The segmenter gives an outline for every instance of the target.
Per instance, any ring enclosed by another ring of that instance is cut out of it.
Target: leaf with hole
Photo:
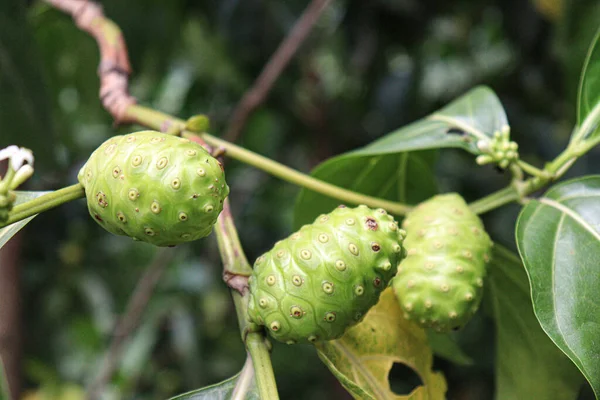
[[[28,223],[36,216],[33,216],[12,224],[0,229],[0,249],[17,233]],[[36,198],[50,192],[36,192],[16,191],[17,198],[15,204],[17,205]]]
[[[600,134],[600,130],[597,125],[600,120],[600,30],[598,30],[589,48],[588,52],[581,75],[578,95],[577,114],[577,123],[580,127],[584,125],[594,129],[583,129],[576,132],[572,140],[576,141],[594,138]],[[585,122],[587,118],[591,118],[590,122]]]
[[[224,400],[238,398],[246,400],[260,400],[260,396],[256,384],[254,376],[254,371],[252,367],[251,360],[248,358],[244,367],[241,372],[230,378],[219,383],[173,397],[169,400]]]
[[[572,179],[552,187],[542,198],[531,200],[522,210],[517,221],[516,232],[517,245],[531,284],[534,311],[544,330],[561,350],[575,363],[590,383],[598,398],[600,394],[600,347],[597,342],[600,335],[600,302],[596,301],[598,291],[600,287],[600,275],[597,262],[600,257],[600,214],[597,209],[600,196],[600,175]]]
[[[526,272],[518,256],[502,246],[495,244],[491,264],[489,268],[488,283],[484,299],[484,308],[488,310],[495,321],[496,333],[496,400],[531,399],[576,399],[583,378],[571,361],[559,350],[542,329],[534,314]],[[532,384],[532,382],[543,382],[543,384]]]
[[[342,338],[331,341],[320,342],[315,346],[321,359],[353,397],[359,399],[444,399],[447,386],[443,375],[432,371],[433,356],[427,342],[425,331],[405,319],[392,290],[388,289],[382,293],[379,303],[369,311],[363,322],[348,330]],[[403,364],[411,368],[423,382],[408,394],[400,395],[393,392],[388,377],[395,363]]]

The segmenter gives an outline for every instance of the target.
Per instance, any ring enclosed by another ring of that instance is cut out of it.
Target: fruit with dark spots
[[[229,192],[220,163],[198,144],[189,140],[153,131],[141,131],[122,136],[113,137],[102,144],[90,157],[78,174],[79,182],[84,186],[89,212],[99,224],[111,233],[130,236],[134,239],[160,246],[171,246],[205,237],[210,233],[223,206],[223,201]]]

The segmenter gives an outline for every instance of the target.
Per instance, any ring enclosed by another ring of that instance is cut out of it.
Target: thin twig
[[[273,85],[295,54],[300,46],[309,35],[313,27],[328,5],[333,0],[312,0],[289,33],[280,44],[263,69],[251,88],[245,93],[233,112],[228,128],[223,136],[227,141],[234,142],[238,139],[244,127],[249,116],[258,106],[264,102]]]
[[[250,329],[247,309],[249,300],[248,277],[252,270],[248,262],[240,243],[235,225],[230,210],[227,200],[215,227],[219,250],[224,266],[224,279],[230,288],[237,314],[240,331],[244,339],[254,367],[256,382],[261,399],[279,400],[277,388],[270,357],[270,353],[263,332]]]
[[[98,399],[117,368],[122,356],[123,345],[127,339],[136,329],[155,289],[166,267],[173,258],[175,254],[175,249],[160,248],[157,252],[152,262],[146,270],[138,282],[134,292],[130,298],[125,312],[119,321],[114,331],[112,340],[106,352],[101,366],[98,372],[89,385],[87,393],[88,399],[93,400]]]

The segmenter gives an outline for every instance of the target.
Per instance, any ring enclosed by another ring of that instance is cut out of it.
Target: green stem
[[[566,149],[553,160],[545,165],[545,169],[541,170],[522,161],[518,161],[518,166],[530,174],[535,176],[524,181],[514,182],[512,186],[502,189],[474,202],[469,205],[472,210],[477,214],[481,214],[514,201],[522,200],[530,194],[544,187],[550,183],[559,179],[577,160],[581,156],[591,149],[600,142],[600,136],[588,141],[580,141],[581,137],[586,137],[597,124],[600,119],[600,102],[592,111],[578,130],[573,136],[573,139]]]
[[[478,214],[482,214],[511,202],[521,200],[525,197],[549,184],[549,183],[558,179],[568,170],[582,153],[577,151],[578,146],[570,145],[551,162],[547,164],[542,172],[539,176],[535,176],[524,181],[517,182],[513,185],[500,190],[474,202],[469,205],[472,210]],[[523,165],[519,164],[522,169]]]
[[[548,178],[551,176],[550,175],[547,170],[543,170],[536,167],[522,160],[518,160],[517,165],[524,171],[528,174],[532,176],[544,178]]]
[[[477,214],[482,214],[489,211],[519,199],[519,195],[517,191],[511,186],[505,188],[491,194],[470,204],[469,205],[470,209]]]
[[[230,286],[241,334],[246,343],[247,349],[252,359],[256,379],[261,399],[278,399],[276,384],[265,337],[262,332],[248,332],[249,325],[248,312],[249,293],[248,286],[248,278],[252,270],[243,251],[231,213],[228,200],[226,200],[222,211],[215,226],[219,250],[223,264],[224,271],[223,275],[226,282]]]
[[[594,128],[598,125],[600,118],[600,103],[597,103],[595,106],[587,116],[581,125],[578,130],[573,136],[570,144],[576,144],[585,139],[591,134]]]
[[[278,400],[279,398],[275,384],[275,378],[269,352],[263,334],[256,332],[250,332],[246,338],[246,345],[250,354],[251,354],[259,391],[261,399]],[[274,384],[269,384],[270,381]]]
[[[12,167],[9,162],[8,168],[4,177],[0,177],[0,194],[5,194],[9,191],[10,185],[16,173],[16,172]]]
[[[221,213],[215,226],[215,232],[217,237],[218,245],[223,265],[224,272],[229,275],[246,277],[251,275],[252,270],[244,253],[230,212],[229,201],[226,199]]]
[[[297,171],[263,156],[257,154],[226,141],[205,133],[201,134],[185,131],[181,133],[183,137],[199,137],[212,146],[224,149],[227,156],[262,170],[283,180],[350,204],[364,204],[373,208],[382,208],[396,215],[406,215],[412,207],[400,203],[384,200],[380,198],[365,195],[333,185]],[[127,110],[127,119],[160,131],[167,131],[174,125],[185,125],[184,121],[163,113],[138,105],[132,105]]]
[[[321,194],[355,205],[364,204],[373,208],[383,208],[396,215],[406,215],[411,209],[411,207],[400,203],[384,200],[380,198],[360,194],[320,180],[304,174],[270,159],[252,152],[241,147],[205,133],[199,136],[211,146],[224,148],[227,156],[262,170],[272,175],[294,184],[314,191]]]
[[[576,146],[570,145],[551,162],[546,165],[545,170],[549,172],[553,177],[554,180],[560,178],[566,171],[577,159],[581,155],[585,153],[576,151]]]
[[[41,196],[27,202],[15,206],[10,213],[9,219],[4,225],[0,225],[0,227],[6,226],[45,211],[49,210],[67,202],[84,197],[85,196],[84,187],[80,184],[75,184]]]

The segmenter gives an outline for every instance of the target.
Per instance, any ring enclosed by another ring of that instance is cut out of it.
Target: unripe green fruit
[[[372,210],[365,206],[354,208],[339,207],[329,214],[319,216],[313,224],[304,226],[285,240],[280,241],[269,251],[256,260],[250,282],[249,317],[257,324],[264,325],[275,339],[290,344],[334,339],[342,336],[346,329],[362,320],[369,309],[377,303],[380,294],[388,285],[405,253],[402,243],[406,233],[399,228],[392,216],[382,209]]]
[[[171,246],[208,236],[223,206],[223,202],[229,191],[221,164],[199,145],[186,139],[152,131],[141,131],[122,136],[112,137],[95,150],[78,174],[79,182],[84,186],[90,215],[102,226],[111,233],[127,236],[159,246]]]
[[[413,320],[423,327],[432,328],[439,332],[445,332],[463,327],[478,309],[482,296],[484,279],[492,243],[477,215],[472,212],[462,198],[456,194],[438,195],[420,205],[405,218],[403,226],[409,233],[405,243],[408,255],[398,268],[398,272],[392,283],[395,292],[406,318]]]

